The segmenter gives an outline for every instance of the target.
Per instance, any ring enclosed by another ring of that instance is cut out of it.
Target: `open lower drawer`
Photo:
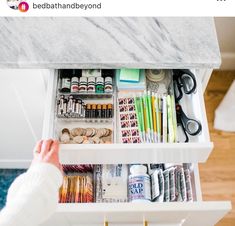
[[[200,81],[197,78],[197,90],[195,94],[183,97],[181,104],[188,116],[196,118],[201,122],[202,130],[200,134],[194,137],[191,137],[189,143],[160,143],[120,144],[115,138],[113,144],[61,144],[60,159],[63,164],[95,164],[136,163],[151,163],[172,162],[177,163],[186,162],[190,162],[194,163],[199,162],[205,162],[213,149],[213,144],[210,140],[207,122],[202,90]],[[59,75],[57,70],[51,72],[49,77],[47,91],[48,89],[43,132],[43,138],[58,138],[57,130],[59,121],[56,118],[56,103],[58,79]],[[75,122],[64,123],[65,127],[72,126],[79,126],[80,122],[73,121]],[[116,121],[112,130],[116,130]],[[117,114],[114,111],[114,116]]]
[[[165,202],[161,203],[157,202],[127,203],[67,203],[59,204],[56,212],[47,222],[42,225],[49,226],[55,225],[59,226],[92,225],[101,225],[133,224],[139,225],[143,224],[147,226],[146,222],[152,225],[168,225],[201,226],[211,226],[216,224],[231,208],[230,202],[202,202],[200,183],[198,169],[198,165],[196,164],[191,165],[192,170],[192,182],[194,201],[192,202]]]

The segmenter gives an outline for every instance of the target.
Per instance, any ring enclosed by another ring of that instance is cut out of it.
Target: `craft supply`
[[[158,82],[164,79],[165,77],[165,72],[164,70],[154,69],[150,69],[146,70],[146,75],[148,79],[149,80],[153,82]]]
[[[158,142],[157,139],[157,120],[156,116],[157,112],[156,114],[155,100],[156,96],[155,98],[154,94],[152,94],[151,99],[152,116],[153,124],[153,142],[157,143]]]
[[[159,180],[159,170],[155,170],[150,176],[151,180],[151,195],[152,193],[151,199],[152,201],[156,200],[156,198],[160,195]]]
[[[68,101],[69,100],[65,99],[63,101],[63,113],[66,117],[67,113],[67,107]]]
[[[79,92],[82,93],[86,93],[87,91],[87,77],[80,77],[79,86]]]
[[[150,91],[148,91],[147,94],[147,107],[149,120],[150,134],[150,142],[154,142],[154,138],[153,125],[153,121],[152,108],[151,99],[152,101]]]
[[[113,116],[113,105],[112,104],[108,104],[107,107],[107,112],[106,117],[108,118],[112,118]]]
[[[65,75],[65,77],[64,75],[61,79],[61,87],[60,91],[63,92],[70,92],[71,82],[71,81],[70,77]]]
[[[143,97],[143,104],[144,108],[143,106],[144,114],[144,122],[146,135],[146,139],[147,143],[150,143],[151,141],[151,134],[150,129],[151,131],[150,124],[150,118],[148,106],[148,101],[146,92],[144,92]]]
[[[120,124],[119,122],[120,130],[119,128],[120,136],[120,142],[123,143],[141,143],[140,135],[140,131],[138,129],[137,114],[136,116],[135,102],[134,97],[130,97],[129,95],[124,94],[124,96],[120,95],[118,98],[118,112],[119,118]]]
[[[180,189],[182,190],[180,190],[182,198],[182,201],[185,201],[183,202],[187,201],[187,194],[186,185],[185,176],[184,172],[183,167],[178,168],[180,169],[176,169],[179,171],[180,177]]]
[[[91,118],[92,116],[91,108],[91,104],[86,104],[86,108],[85,115],[86,118]]]
[[[96,104],[92,104],[91,107],[91,118],[96,118]]]
[[[95,81],[96,81],[95,77],[88,77],[88,81],[87,92],[90,93],[95,93]]]
[[[69,113],[69,114],[73,112],[73,97],[74,96],[70,95],[68,100],[67,113]]]
[[[106,118],[107,116],[107,105],[106,104],[102,104],[101,114],[101,118]]]
[[[169,202],[170,200],[170,185],[169,174],[169,170],[165,170],[163,173],[164,179],[164,202]]]
[[[128,173],[128,166],[123,164],[112,165],[110,164],[108,165],[102,165],[102,174],[101,172],[102,177],[101,182],[102,180],[102,201],[105,202],[126,202],[128,197],[127,189]]]
[[[59,101],[59,105],[57,105],[59,110],[58,111],[60,115],[64,113],[64,95],[61,95]]]
[[[148,202],[151,200],[150,189],[150,177],[147,173],[147,169],[146,166],[142,165],[132,165],[130,168],[130,173],[128,185],[129,195],[129,201],[132,202],[137,202],[141,201]]]
[[[163,170],[161,169],[160,168],[158,172],[159,188],[159,196],[157,197],[155,201],[158,202],[164,202],[165,184]]]
[[[104,78],[102,77],[97,77],[96,80],[95,93],[104,93]]]
[[[101,69],[83,69],[82,72],[82,77],[101,77]]]
[[[175,138],[174,130],[173,121],[173,112],[172,105],[171,96],[169,95],[168,94],[166,98],[167,104],[167,116],[168,124],[167,122],[168,128],[168,142],[171,143],[175,142],[176,141]]]
[[[73,76],[75,77],[72,77],[71,82],[71,92],[74,93],[78,92],[79,90],[79,78],[77,76]]]
[[[105,77],[105,89],[104,87],[105,93],[112,93],[113,91],[112,77]]]
[[[192,185],[191,180],[190,170],[188,169],[184,169],[185,181],[186,187],[187,197],[187,201],[191,201],[189,202],[193,201]]]
[[[91,173],[75,173],[77,174],[72,173],[71,175],[69,174],[64,176],[63,179],[63,183],[60,189],[60,193],[59,195],[60,199],[59,202],[62,203],[89,203],[94,201],[93,188],[93,181]]]
[[[138,69],[121,69],[120,72],[120,81],[125,82],[139,82],[139,78],[140,70]]]
[[[144,70],[139,70],[139,81],[137,82],[122,81],[120,80],[120,76],[121,70],[116,70],[116,82],[117,88],[119,91],[126,90],[143,91],[146,89],[146,78]]]
[[[144,123],[143,116],[141,111],[142,107],[142,103],[140,97],[135,97],[134,101],[135,103],[136,114],[138,123],[138,130],[139,128],[141,142],[145,142],[145,136]]]
[[[167,127],[168,129],[167,120],[167,100],[165,95],[164,94],[162,98],[163,100],[162,104],[163,102],[162,117],[163,115],[162,122],[162,141],[163,143],[167,143]]]
[[[97,104],[96,117],[97,118],[101,118],[102,117],[102,113],[101,104]],[[111,115],[111,117],[112,117],[112,116]]]
[[[169,178],[170,184],[169,182],[170,186],[170,201],[176,201],[176,183],[175,179],[176,181],[175,169],[173,166],[170,170],[169,168]]]

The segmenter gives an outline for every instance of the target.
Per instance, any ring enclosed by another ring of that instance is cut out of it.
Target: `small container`
[[[69,97],[67,109],[67,113],[71,114],[73,110],[73,97],[71,94]]]
[[[101,118],[101,114],[102,110],[101,108],[101,104],[97,104],[96,116],[97,118]]]
[[[92,111],[91,116],[92,118],[96,118],[96,104],[92,104],[92,108],[91,113]]]
[[[66,76],[65,76],[61,78],[61,92],[70,92],[71,82],[71,81],[70,77]]]
[[[102,77],[98,77],[97,76],[96,81],[95,93],[104,93],[104,78]]]
[[[132,202],[149,202],[151,201],[150,182],[150,177],[147,173],[147,167],[143,165],[132,165],[130,168],[130,172],[128,185],[129,197],[129,201]]]
[[[112,93],[113,91],[112,77],[106,77],[105,80],[105,88],[104,86],[105,93]]]
[[[107,116],[107,105],[106,104],[102,104],[101,114],[101,118],[106,118]]]
[[[86,104],[85,117],[86,118],[91,118],[91,104]]]
[[[90,93],[95,93],[95,81],[96,81],[95,77],[88,77],[88,81],[87,92]]]
[[[80,77],[79,86],[79,92],[82,93],[87,93],[87,77]]]
[[[75,77],[72,77],[71,82],[71,92],[74,93],[78,92],[79,90],[79,78],[77,76],[73,76]]]
[[[113,105],[112,104],[108,104],[106,117],[108,118],[112,118],[113,116]]]

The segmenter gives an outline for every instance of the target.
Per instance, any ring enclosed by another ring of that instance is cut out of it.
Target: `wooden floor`
[[[235,226],[235,133],[222,132],[214,129],[213,127],[214,115],[214,111],[221,101],[232,82],[235,78],[235,72],[223,72],[215,71],[210,80],[205,93],[205,99],[206,107],[211,139],[214,143],[214,149],[211,155],[206,163],[199,165],[200,171],[201,183],[203,198],[204,201],[209,200],[232,200],[233,209],[224,219],[219,222],[216,226]],[[235,99],[233,103],[235,105]]]

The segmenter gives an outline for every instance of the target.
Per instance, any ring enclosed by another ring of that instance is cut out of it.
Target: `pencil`
[[[151,97],[152,109],[153,123],[154,138],[154,141],[156,144],[157,140],[157,125],[156,116],[156,112],[155,99],[156,99],[154,94],[153,93]]]

